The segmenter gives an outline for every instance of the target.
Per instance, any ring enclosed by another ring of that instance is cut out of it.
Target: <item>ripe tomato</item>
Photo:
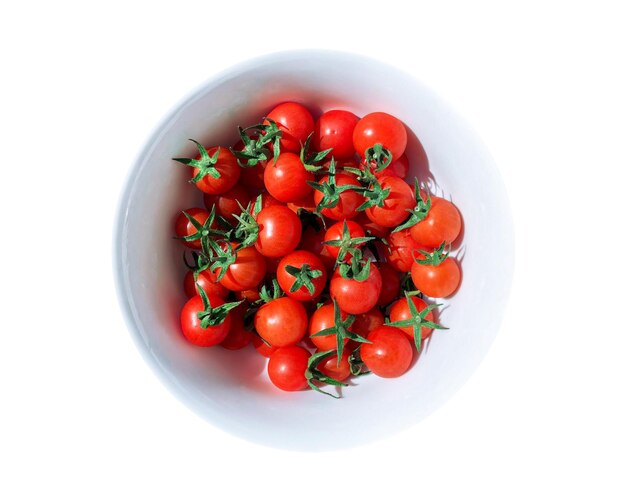
[[[322,215],[331,219],[338,220],[351,219],[357,216],[360,212],[356,210],[364,201],[363,195],[351,189],[341,192],[338,196],[339,200],[336,206],[331,208],[326,207],[321,210]],[[359,183],[354,175],[347,173],[337,173],[335,176],[335,184],[338,186],[353,186],[360,187]],[[313,193],[314,206],[315,208],[322,202],[324,195],[322,192],[316,189]],[[319,182],[320,184],[329,183],[329,176],[323,176]]]
[[[365,116],[356,124],[353,134],[353,141],[356,152],[363,158],[365,158],[365,151],[376,144],[381,144],[390,151],[393,159],[399,158],[404,153],[407,143],[407,133],[404,124],[399,120],[391,115],[381,112],[374,112]]]
[[[256,249],[263,255],[267,257],[281,257],[286,255],[296,249],[300,241],[302,230],[302,225],[300,220],[296,214],[287,207],[282,205],[276,205],[261,210],[256,217],[256,221],[259,226],[258,238],[255,244]]]
[[[341,276],[338,268],[335,272],[330,283],[330,293],[332,298],[336,299],[341,310],[351,314],[359,314],[364,313],[373,308],[376,304],[380,295],[382,284],[382,279],[377,266],[371,262],[369,277],[360,282],[352,278],[345,278]]]
[[[384,306],[390,303],[399,296],[401,283],[400,277],[396,269],[389,264],[385,263],[380,265],[379,268],[382,278],[382,286],[380,296],[377,304],[380,306]]]
[[[266,272],[266,262],[262,255],[253,247],[248,247],[240,249],[236,249],[237,254],[235,262],[229,266],[224,276],[219,282],[227,289],[233,291],[241,291],[254,288],[263,280]],[[212,279],[216,280],[222,268],[217,268],[215,271],[210,273]]]
[[[280,154],[277,160],[273,159],[270,161],[264,171],[264,181],[266,189],[273,197],[282,202],[296,202],[305,198],[313,189],[306,181],[314,181],[314,174],[306,170],[299,156],[293,153],[284,152]]]
[[[201,296],[197,295],[187,301],[181,312],[180,319],[183,334],[188,341],[195,345],[205,347],[213,346],[222,342],[228,333],[231,326],[231,312],[228,312],[223,322],[220,324],[203,328],[201,322],[197,314],[205,310]],[[214,308],[224,304],[224,302],[219,296],[208,296],[209,304]]]
[[[277,279],[281,288],[288,296],[300,301],[308,301],[316,298],[322,293],[327,281],[327,273],[324,265],[319,257],[307,251],[301,250],[297,250],[282,258],[278,265],[277,272]],[[292,292],[293,285],[302,284],[296,290]]]
[[[230,222],[234,224],[236,223],[236,219],[234,215],[240,215],[241,211],[240,204],[245,209],[250,201],[250,196],[248,192],[241,184],[237,184],[233,188],[226,192],[219,195],[204,194],[204,203],[208,210],[211,210],[214,204],[216,208],[216,214],[223,217]]]
[[[281,156],[283,151],[285,152],[300,153],[303,144],[314,129],[314,121],[310,112],[302,104],[291,102],[287,102],[276,106],[273,110],[268,113],[267,118],[275,121],[282,132],[282,136],[280,140]],[[267,120],[263,123],[269,123]]]
[[[368,368],[375,374],[379,376],[388,378],[397,377],[405,373],[411,365],[413,354],[412,344],[403,331],[395,327],[387,326],[380,326],[369,334],[368,339],[371,343],[367,344],[363,343],[360,349],[360,354],[361,358]]]
[[[451,244],[458,236],[461,230],[461,217],[459,212],[455,205],[441,197],[431,196],[431,207],[425,219],[420,221],[410,228],[411,237],[418,243],[428,247],[435,248],[445,241],[447,244]]]
[[[397,232],[391,233],[387,236],[388,247],[385,248],[385,258],[392,267],[401,272],[409,272],[414,262],[414,257],[419,249],[424,249],[424,247],[417,244],[410,235],[409,229],[405,229]]]
[[[352,138],[354,130],[359,118],[351,112],[342,110],[330,110],[321,115],[315,124],[314,143],[314,147],[316,151],[321,151],[332,148],[331,155],[336,159],[349,159],[354,156],[355,151]]]
[[[408,210],[414,208],[416,203],[415,196],[413,188],[402,179],[395,176],[381,176],[379,180],[382,190],[390,189],[389,194],[383,203],[383,207],[374,206],[365,210],[367,217],[373,222],[385,227],[391,227],[398,226],[410,216]]]
[[[314,312],[310,318],[308,331],[311,342],[321,351],[337,349],[337,338],[336,334],[311,337],[315,334],[324,330],[335,326],[334,313],[334,305],[331,303],[323,305]],[[342,320],[346,320],[349,315],[341,310],[341,316]],[[348,338],[344,338],[344,346],[348,343]]]
[[[355,320],[350,329],[366,339],[371,331],[384,324],[384,317],[380,310],[376,307],[362,314],[356,316]]]
[[[229,350],[238,350],[243,348],[249,344],[252,336],[251,332],[245,329],[244,324],[244,317],[247,307],[243,304],[230,311],[231,323],[230,329],[226,337],[221,341],[221,346]]]
[[[333,270],[335,263],[335,259],[328,251],[327,247],[322,243],[325,239],[325,231],[316,231],[314,227],[309,226],[303,233],[299,246],[299,249],[306,250],[318,256],[322,261],[327,271],[330,272]]]
[[[239,300],[245,300],[250,303],[252,303],[260,299],[260,295],[258,289],[247,289],[249,290],[237,291],[235,293],[235,297]]]
[[[411,319],[413,316],[409,308],[408,302],[406,298],[400,298],[391,305],[389,316],[391,322],[396,322]],[[410,299],[420,313],[429,305],[421,299],[415,296],[410,296]],[[397,327],[405,333],[411,341],[414,339],[413,326],[407,326],[405,327]],[[433,329],[429,327],[421,327],[421,335],[422,341],[431,335]],[[434,315],[432,311],[425,315],[425,320],[432,322],[434,322]]]
[[[256,165],[244,168],[241,168],[240,180],[239,181],[250,193],[255,194],[264,189],[264,184],[263,179],[265,166],[266,168],[267,161],[259,161]],[[243,142],[240,140],[233,146],[233,150],[238,151],[242,151],[244,148]]]
[[[365,232],[359,224],[351,220],[341,221],[334,224],[328,228],[324,236],[324,241],[341,241],[343,236],[344,228],[344,223],[347,224],[350,239],[362,238],[366,236]],[[336,259],[340,253],[341,247],[324,244],[325,247],[329,255]],[[353,246],[359,248],[365,244],[363,243],[358,243]]]
[[[175,232],[177,237],[182,238],[196,234],[198,231],[187,217],[181,212],[181,214],[177,216],[175,223]],[[209,213],[205,210],[200,208],[189,208],[184,211],[203,225],[209,217]],[[184,245],[190,248],[198,250],[201,249],[201,243],[200,238],[196,240],[188,241],[180,240]],[[214,224],[210,227],[215,228]]]
[[[311,354],[305,349],[298,346],[291,346],[278,349],[270,355],[268,365],[268,374],[270,379],[275,386],[286,391],[297,391],[307,388],[308,384],[305,374],[308,366],[308,361]]]
[[[398,158],[392,160],[392,162],[383,170],[379,173],[375,173],[377,177],[381,177],[385,175],[400,177],[400,178],[405,179],[408,173],[409,166],[409,162],[406,154],[404,154]]]
[[[351,374],[349,360],[349,351],[344,351],[338,365],[337,362],[337,356],[333,355],[326,358],[319,363],[317,367],[323,374],[337,381],[345,381]]]
[[[219,194],[227,192],[235,186],[240,178],[241,170],[233,153],[228,148],[220,147],[216,164],[213,166],[219,174],[218,178],[213,177],[211,174],[207,174],[195,184],[199,189],[205,193],[212,194]],[[219,147],[212,147],[206,151],[211,158],[216,152]],[[198,175],[199,169],[197,168],[192,168],[193,176]],[[200,154],[195,158],[200,160]]]
[[[184,290],[187,297],[191,298],[198,294],[197,287],[201,287],[207,295],[217,296],[223,299],[225,299],[229,292],[222,284],[213,282],[210,273],[206,271],[199,272],[197,279],[194,280],[194,275],[193,271],[188,271],[184,278]]]
[[[252,343],[256,351],[265,358],[269,358],[278,348],[271,346],[267,344],[257,335],[253,333],[252,336]]]
[[[284,204],[276,199],[266,191],[262,191],[260,194],[262,202],[262,207],[260,208],[264,209],[273,206],[284,206]]]
[[[255,328],[259,335],[274,347],[281,347],[295,344],[303,338],[306,332],[308,323],[308,317],[305,309],[302,304],[298,301],[289,297],[282,297],[264,304],[257,312],[254,319]]]
[[[415,287],[431,298],[444,298],[449,296],[454,293],[460,284],[461,274],[459,266],[456,260],[452,257],[448,257],[438,265],[432,265],[422,264],[418,261],[414,262],[411,269],[411,277]]]

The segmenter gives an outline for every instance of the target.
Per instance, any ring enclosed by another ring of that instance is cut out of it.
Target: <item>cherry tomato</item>
[[[302,230],[302,225],[300,220],[296,214],[287,207],[278,205],[263,209],[256,215],[256,221],[259,226],[258,238],[255,244],[256,249],[263,255],[267,257],[281,257],[286,255],[296,249],[300,241]]]
[[[264,170],[268,161],[259,161],[256,165],[244,168],[241,168],[240,180],[239,181],[250,193],[255,194],[264,189],[264,184],[263,180],[264,176]],[[240,140],[233,146],[233,150],[238,151],[242,151],[244,148],[243,142]],[[256,140],[256,137],[252,138]]]
[[[440,197],[431,196],[431,207],[425,219],[419,222],[410,228],[411,237],[418,243],[432,248],[436,248],[443,242],[450,244],[457,238],[461,230],[461,216],[454,204]]]
[[[267,344],[257,335],[253,333],[252,336],[252,343],[254,346],[256,351],[265,358],[269,358],[278,348],[271,346]]]
[[[270,379],[275,386],[286,391],[297,391],[307,388],[308,384],[305,374],[308,364],[310,353],[304,348],[297,346],[290,346],[278,349],[270,355],[268,365],[268,374]]]
[[[413,209],[416,203],[414,191],[412,187],[399,177],[393,176],[383,176],[378,179],[383,190],[390,189],[389,196],[384,200],[383,207],[374,206],[365,210],[367,217],[373,222],[385,227],[393,227],[399,225],[409,217],[408,209]]]
[[[413,316],[410,310],[408,302],[406,298],[400,298],[391,305],[389,316],[391,322],[396,322],[411,319]],[[423,300],[415,296],[410,296],[410,299],[416,307],[417,311],[422,312],[428,305]],[[414,339],[413,327],[409,326],[404,327],[397,327],[401,330],[408,336],[410,340]],[[433,329],[428,327],[421,327],[421,339],[424,340],[431,334]],[[425,315],[425,319],[431,322],[434,322],[434,315],[432,311]]]
[[[360,212],[356,210],[364,201],[363,195],[351,189],[349,189],[339,194],[339,200],[336,206],[331,208],[326,207],[321,210],[322,215],[331,219],[338,220],[351,219],[357,216]],[[345,186],[350,185],[360,187],[359,183],[354,175],[347,173],[337,173],[335,176],[335,182],[337,186]],[[314,210],[319,205],[323,198],[323,193],[318,190],[314,190],[313,196],[314,202]],[[329,176],[324,176],[319,181],[320,184],[329,183]]]
[[[240,215],[241,211],[240,204],[245,209],[250,201],[250,196],[247,190],[241,184],[237,184],[233,188],[226,192],[219,195],[204,194],[204,203],[209,211],[215,204],[216,210],[216,214],[223,217],[234,225],[237,221],[234,215]]]
[[[308,251],[318,256],[322,261],[327,271],[330,272],[333,270],[335,263],[335,258],[328,252],[328,248],[322,243],[325,239],[325,231],[317,231],[311,225],[303,232],[299,247],[300,249]]]
[[[308,332],[312,343],[321,351],[337,349],[337,339],[336,334],[331,334],[320,336],[312,336],[325,329],[330,328],[335,326],[334,313],[334,305],[331,303],[320,306],[310,317]],[[347,313],[341,311],[341,317],[343,321],[348,317]],[[344,343],[344,347],[348,340],[346,337]]]
[[[305,309],[302,304],[298,301],[289,297],[282,297],[264,304],[257,312],[254,319],[255,328],[259,335],[274,347],[281,347],[295,344],[303,338],[306,332],[308,323],[308,317]]]
[[[365,116],[356,124],[353,134],[353,141],[356,152],[363,158],[365,157],[365,151],[376,144],[381,144],[390,151],[393,159],[399,158],[404,152],[407,144],[407,133],[404,124],[399,120],[391,115],[381,112],[374,112]]]
[[[408,173],[409,165],[408,159],[405,153],[397,159],[392,160],[390,164],[385,169],[380,172],[375,174],[378,178],[386,175],[399,177],[405,179]]]
[[[268,113],[267,118],[275,121],[282,132],[282,136],[280,140],[281,156],[283,151],[286,152],[299,153],[308,136],[314,131],[314,121],[310,112],[302,104],[291,102],[287,102],[276,106],[273,110]],[[268,123],[267,119],[264,123]]]
[[[452,257],[448,257],[438,265],[430,265],[420,264],[419,261],[414,262],[411,269],[411,277],[415,287],[431,298],[444,298],[453,294],[459,286],[461,278],[461,274],[459,266],[456,260]]]
[[[188,218],[181,212],[181,214],[177,216],[175,223],[175,230],[176,236],[180,238],[190,236],[196,234],[197,230]],[[184,211],[196,220],[203,226],[210,214],[205,210],[200,208],[189,208]],[[180,240],[184,245],[190,248],[198,250],[201,249],[201,243],[200,238],[196,240],[188,241]],[[214,228],[215,224],[210,226]]]
[[[254,288],[263,280],[266,272],[266,262],[262,255],[253,247],[248,247],[240,249],[236,249],[237,254],[235,262],[229,266],[224,276],[219,282],[227,289],[233,291],[241,291]],[[222,268],[218,268],[213,272],[211,272],[211,278],[216,280]]]
[[[363,281],[358,281],[352,278],[345,278],[341,276],[337,268],[330,283],[330,293],[332,298],[336,299],[341,310],[351,314],[359,314],[364,313],[373,308],[376,304],[380,295],[382,284],[382,279],[377,266],[373,263],[370,264],[370,276]]]
[[[368,337],[370,344],[362,343],[360,350],[360,354],[361,358],[368,368],[375,374],[379,376],[388,378],[397,377],[405,373],[411,365],[413,354],[412,344],[403,331],[395,327],[387,326],[381,326],[371,332]]]
[[[235,186],[240,178],[241,170],[234,155],[228,148],[220,147],[216,163],[214,167],[219,174],[219,178],[215,178],[209,174],[206,175],[194,185],[205,193],[212,194],[221,194],[227,192]],[[213,147],[206,150],[208,155],[212,157],[219,147]],[[200,171],[196,168],[192,168],[193,177]],[[200,158],[199,154],[196,158]]]
[[[296,202],[305,198],[312,191],[312,187],[306,181],[314,181],[314,174],[306,170],[299,156],[293,153],[284,152],[279,155],[278,160],[272,159],[268,164],[264,171],[264,181],[266,189],[273,197],[282,202]]]
[[[260,295],[258,289],[247,289],[249,290],[237,291],[235,293],[235,297],[239,300],[245,300],[250,303],[252,303],[260,299]]]
[[[344,351],[341,358],[338,367],[337,362],[337,356],[333,355],[326,358],[319,363],[317,367],[323,374],[338,381],[345,381],[351,374],[349,360],[350,353],[348,351]]]
[[[273,206],[286,206],[281,202],[279,201],[271,195],[266,191],[262,191],[260,194],[261,198],[262,209],[264,209]]]
[[[376,307],[375,307],[366,312],[356,316],[355,320],[350,329],[358,334],[362,337],[367,338],[367,337],[371,331],[384,324],[384,317],[380,310]]]
[[[351,112],[342,110],[331,110],[322,114],[315,123],[314,146],[316,151],[321,151],[332,148],[331,155],[336,159],[349,159],[354,156],[355,151],[353,143],[353,132],[359,118]]]
[[[401,272],[409,272],[414,262],[414,257],[419,249],[424,250],[425,248],[417,244],[410,235],[410,230],[407,229],[389,234],[387,238],[388,246],[384,250],[386,260],[392,267]]]
[[[183,334],[188,341],[197,346],[207,347],[216,345],[223,341],[228,333],[231,326],[231,312],[228,312],[223,322],[220,324],[203,328],[201,325],[201,321],[198,317],[198,313],[204,311],[204,307],[202,299],[198,294],[187,301],[181,312],[180,319]],[[207,296],[210,304],[214,308],[222,305],[225,303],[219,296]]]
[[[210,273],[203,271],[199,273],[197,279],[194,279],[194,275],[193,271],[188,271],[184,278],[184,290],[187,297],[190,298],[198,294],[197,287],[201,287],[205,291],[207,295],[213,295],[225,299],[229,292],[222,284],[213,282]]]
[[[231,322],[230,330],[226,336],[221,342],[221,346],[229,350],[238,350],[243,348],[249,344],[252,336],[251,332],[245,329],[244,324],[244,317],[247,307],[243,304],[242,304],[230,312]]]
[[[379,268],[382,278],[382,286],[380,296],[377,304],[380,306],[384,306],[390,303],[399,296],[401,283],[400,277],[396,269],[389,264],[385,263],[380,265]]]
[[[334,224],[328,228],[324,236],[324,241],[339,241],[342,239],[344,224],[343,220]],[[349,234],[351,239],[356,238],[361,238],[366,236],[365,232],[359,224],[351,220],[344,221],[347,224]],[[329,255],[336,259],[339,256],[340,248],[335,246],[324,244]],[[365,243],[361,243],[354,246],[358,248],[362,247]]]
[[[277,279],[280,286],[287,295],[299,301],[308,301],[316,298],[322,293],[327,281],[327,272],[323,263],[319,257],[307,251],[301,250],[297,250],[282,258],[278,265],[277,272]],[[296,280],[300,280],[302,285],[292,293],[291,290],[292,286],[296,283]],[[292,274],[288,270],[295,272],[294,268],[300,269],[299,276]],[[311,286],[312,292],[306,285],[307,283]],[[315,278],[311,275],[320,275]]]

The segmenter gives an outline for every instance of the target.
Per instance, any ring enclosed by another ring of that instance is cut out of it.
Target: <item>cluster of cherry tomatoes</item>
[[[401,120],[378,111],[360,118],[346,110],[328,110],[315,121],[309,110],[299,103],[289,102],[278,105],[257,125],[239,129],[240,140],[232,147],[217,146],[206,148],[196,141],[197,157],[173,159],[192,168],[192,183],[204,193],[204,208],[192,207],[178,215],[175,231],[182,243],[192,249],[183,286],[189,299],[181,311],[182,334],[193,344],[205,347],[219,345],[235,351],[252,342],[259,353],[268,358],[268,377],[279,388],[290,391],[311,388],[324,393],[323,385],[346,386],[349,378],[370,372],[382,377],[397,377],[406,372],[432,330],[444,328],[435,322],[437,304],[428,299],[445,298],[456,292],[461,278],[459,264],[448,251],[461,232],[461,214],[451,202],[429,194],[416,179],[408,180],[407,131]]]

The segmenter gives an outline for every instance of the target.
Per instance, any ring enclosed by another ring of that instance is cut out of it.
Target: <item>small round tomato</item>
[[[384,316],[376,306],[368,311],[359,315],[357,315],[354,322],[350,328],[350,330],[358,334],[366,339],[370,332],[375,329],[384,324]]]
[[[298,103],[291,102],[287,102],[276,106],[273,110],[268,113],[267,118],[274,121],[282,132],[282,136],[280,140],[281,156],[283,151],[295,153],[300,153],[302,146],[308,137],[314,130],[314,121],[312,116],[306,107]],[[270,122],[264,120],[266,124]]]
[[[300,241],[302,230],[302,225],[298,216],[286,206],[280,205],[276,205],[261,210],[256,217],[256,221],[259,226],[258,238],[255,244],[256,249],[263,255],[267,257],[281,257],[286,255],[295,250]]]
[[[266,191],[262,191],[260,194],[261,198],[261,208],[264,209],[273,206],[286,206],[281,202],[279,201]]]
[[[325,375],[337,381],[343,381],[350,377],[351,373],[349,359],[350,354],[348,351],[344,351],[338,365],[336,355],[332,355],[324,359],[317,365],[317,369]]]
[[[412,239],[409,228],[396,232],[390,233],[387,238],[388,245],[384,251],[386,260],[392,267],[401,272],[409,272],[414,262],[414,257],[419,250],[424,250],[424,247],[419,245]]]
[[[391,322],[397,322],[412,319],[413,315],[410,310],[408,302],[406,298],[399,299],[391,305],[389,316]],[[415,306],[418,312],[422,312],[429,305],[421,299],[415,296],[408,296]],[[407,326],[405,327],[397,327],[401,330],[408,336],[410,340],[414,339],[413,326]],[[431,334],[433,329],[429,327],[421,327],[421,339],[424,340]],[[426,321],[434,322],[434,313],[431,311],[424,316]]]
[[[213,166],[219,175],[219,177],[214,177],[209,173],[195,183],[195,186],[205,193],[212,194],[221,194],[227,192],[235,186],[240,178],[241,170],[233,153],[227,148],[219,147],[219,151],[217,161]],[[218,151],[218,147],[212,147],[206,150],[210,158]],[[193,177],[197,175],[200,170],[197,168],[192,168]],[[195,158],[200,159],[200,155]]]
[[[252,336],[251,332],[245,329],[244,324],[244,315],[247,307],[242,304],[234,309],[229,314],[231,318],[231,324],[229,332],[220,344],[223,347],[229,350],[238,350],[243,348],[249,344]]]
[[[461,216],[458,210],[454,204],[440,197],[431,196],[431,207],[426,217],[410,228],[411,237],[418,243],[428,247],[435,248],[445,241],[447,244],[451,244],[458,236],[461,230]]]
[[[340,275],[339,269],[336,270],[330,283],[330,293],[332,298],[336,299],[340,309],[350,314],[359,314],[364,313],[373,308],[376,304],[380,295],[382,284],[382,279],[378,268],[374,263],[370,263],[370,275],[364,281],[358,281],[353,278],[345,278]]]
[[[277,279],[281,288],[288,296],[300,301],[308,301],[317,298],[322,292],[326,284],[327,278],[327,272],[323,263],[319,257],[307,251],[301,250],[296,250],[281,259],[278,265],[277,272]],[[301,285],[292,292],[292,288],[298,284]]]
[[[349,239],[362,238],[366,236],[365,232],[359,224],[351,220],[337,222],[330,226],[327,230],[324,236],[324,241],[335,241],[339,242],[342,241],[344,230],[344,224],[347,225]],[[341,247],[325,244],[324,245],[327,251],[336,260],[340,253]],[[365,243],[360,243],[353,246],[358,248],[362,247]],[[351,254],[348,252],[347,256]]]
[[[383,176],[378,179],[382,190],[390,189],[390,191],[383,203],[383,207],[374,206],[365,210],[367,217],[373,222],[385,227],[391,227],[398,226],[409,217],[408,209],[414,209],[416,202],[413,188],[402,179],[395,176]]]
[[[184,290],[187,297],[190,298],[198,294],[197,287],[201,287],[207,295],[213,295],[225,299],[229,292],[222,284],[213,282],[210,274],[206,271],[201,271],[198,275],[197,279],[194,279],[194,272],[190,270],[186,274],[184,278]]]
[[[236,259],[234,263],[230,265],[219,283],[229,290],[234,291],[241,291],[254,288],[262,281],[265,276],[266,270],[266,263],[264,257],[253,247],[235,249],[236,255]],[[216,280],[222,268],[218,268],[211,273],[211,278]]]
[[[322,261],[327,271],[329,272],[333,270],[335,263],[335,258],[329,253],[327,247],[322,243],[325,239],[325,232],[320,230],[320,231],[314,230],[316,229],[309,225],[303,233],[299,246],[299,249],[306,250],[318,256]]]
[[[247,302],[252,303],[260,299],[259,289],[248,289],[241,291],[235,291],[235,297],[239,300],[246,300]]]
[[[315,124],[315,132],[313,136],[315,151],[323,151],[332,147],[331,155],[336,159],[349,159],[354,156],[355,151],[353,143],[353,135],[354,129],[359,120],[359,118],[351,112],[342,110],[330,110],[321,115]]]
[[[351,219],[357,216],[360,212],[356,210],[364,201],[363,195],[351,189],[339,193],[337,204],[333,207],[324,207],[321,211],[322,215],[331,219],[338,220]],[[335,176],[335,182],[336,186],[351,186],[360,187],[359,183],[354,175],[347,173],[337,173]],[[315,189],[313,195],[315,209],[323,200],[324,194],[320,190]],[[330,176],[324,176],[319,180],[319,184],[329,184]]]
[[[263,160],[258,162],[256,165],[243,168],[241,168],[240,180],[239,181],[249,192],[254,194],[264,189],[264,184],[263,179],[264,175],[264,171],[267,161]],[[235,151],[241,151],[245,148],[243,142],[240,140],[231,148]],[[252,139],[258,139],[258,136],[253,136]]]
[[[395,268],[386,263],[380,265],[379,268],[382,278],[382,286],[380,296],[377,304],[380,306],[384,306],[390,303],[399,296],[400,292],[401,280],[399,275]]]
[[[254,320],[254,325],[256,330],[260,336],[274,347],[281,347],[295,344],[303,338],[306,332],[308,323],[308,317],[304,306],[298,301],[289,297],[281,297],[265,304],[256,312]]]
[[[375,374],[379,376],[388,378],[397,377],[403,374],[407,371],[411,364],[413,356],[413,349],[411,343],[403,331],[395,327],[387,326],[381,326],[371,332],[368,337],[369,343],[362,343],[360,350],[360,354],[361,358],[367,367]]]
[[[209,213],[205,210],[200,208],[189,208],[182,212],[177,218],[175,222],[175,232],[177,237],[180,238],[191,236],[198,233],[198,231],[190,220],[185,216],[184,212],[193,218],[203,226],[209,217]],[[187,247],[198,250],[201,249],[201,243],[200,238],[196,240],[187,241],[181,240],[181,242]],[[215,228],[214,224],[210,227]]]
[[[311,342],[321,351],[337,349],[337,339],[336,334],[329,334],[321,336],[312,336],[315,334],[324,330],[335,326],[334,311],[334,306],[332,303],[323,305],[316,310],[310,317],[308,332]],[[349,315],[341,310],[341,316],[342,320],[346,320]],[[348,341],[348,338],[344,338],[344,347]]]
[[[314,174],[306,170],[299,156],[293,153],[284,152],[280,154],[277,160],[273,159],[269,162],[264,172],[264,181],[267,191],[275,198],[283,203],[296,202],[305,198],[312,191],[312,187],[306,181],[314,181]]]
[[[308,384],[305,374],[308,366],[308,361],[311,354],[305,349],[298,346],[291,346],[278,349],[270,355],[268,365],[268,374],[270,379],[275,386],[285,391],[297,391],[307,388]]]
[[[411,269],[411,277],[415,287],[428,296],[435,298],[444,298],[453,294],[459,286],[461,278],[460,268],[456,260],[449,256],[438,265],[422,264],[419,260],[414,262]]]
[[[391,115],[381,112],[374,112],[365,116],[356,124],[353,134],[353,141],[356,152],[363,158],[365,158],[365,151],[376,144],[381,144],[390,151],[393,159],[399,158],[404,152],[407,144],[407,132],[403,123],[399,120]]]
[[[236,224],[237,220],[234,216],[241,214],[241,207],[246,208],[250,200],[250,196],[247,190],[241,184],[237,184],[233,188],[226,192],[219,195],[204,194],[204,203],[209,211],[215,205],[217,215],[221,216],[231,223]]]
[[[252,336],[252,343],[256,351],[265,358],[269,358],[278,348],[270,346],[263,341],[260,336],[253,333]]]
[[[198,317],[198,313],[205,311],[204,305],[201,296],[197,295],[187,301],[181,312],[180,319],[183,334],[188,341],[195,345],[205,347],[213,346],[222,342],[228,333],[231,326],[231,315],[229,311],[221,324],[210,326],[203,328],[201,325],[201,321]],[[211,306],[214,308],[225,304],[221,297],[208,295],[207,298]]]

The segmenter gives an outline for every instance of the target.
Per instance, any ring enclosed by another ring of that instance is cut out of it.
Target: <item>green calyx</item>
[[[360,356],[360,345],[349,355],[348,359],[351,375],[356,376],[365,375],[370,373],[370,371],[364,369],[365,365]]]
[[[346,185],[338,186],[336,183],[336,163],[333,157],[330,162],[328,177],[328,180],[320,183],[309,181],[307,183],[316,190],[321,192],[323,196],[317,206],[317,213],[321,212],[324,208],[333,208],[337,206],[340,200],[340,194],[346,191],[353,190],[360,190],[362,186],[352,185]]]
[[[396,232],[413,226],[427,217],[432,205],[430,194],[428,192],[426,200],[422,197],[417,178],[415,178],[414,184],[415,188],[416,204],[415,209],[407,209],[410,214],[409,218],[403,223],[394,229],[391,233]]]
[[[208,258],[210,261],[209,269],[214,273],[217,269],[221,269],[216,279],[217,283],[222,279],[228,270],[228,267],[236,261],[237,257],[237,253],[228,242],[223,240],[221,241],[209,240],[210,252]],[[224,245],[220,245],[220,243],[224,243]]]
[[[261,123],[245,128],[238,128],[243,147],[241,151],[231,149],[232,153],[237,157],[239,165],[243,168],[255,167],[259,162],[267,161],[273,153],[274,159],[278,159],[280,152],[280,140],[282,133],[276,122],[267,118],[268,124]]]
[[[339,263],[339,270],[340,276],[347,279],[351,279],[362,282],[369,278],[371,266],[371,259],[363,260],[360,249],[356,249],[353,251],[351,263],[343,262]]]
[[[315,287],[312,280],[321,277],[324,273],[320,270],[311,268],[309,264],[305,263],[299,268],[294,266],[288,265],[285,267],[285,271],[296,278],[289,291],[293,293],[297,291],[302,287],[305,287],[312,296],[315,292]]]
[[[374,173],[380,173],[389,166],[392,160],[392,154],[388,149],[384,148],[382,144],[378,143],[372,147],[368,148],[365,152],[365,159],[367,165],[374,165]]]
[[[419,249],[419,253],[425,257],[416,257],[415,260],[418,264],[423,265],[438,266],[444,261],[448,258],[451,246],[446,246],[445,240],[439,247],[431,252],[420,250]]]
[[[283,296],[283,292],[279,285],[277,280],[274,278],[271,282],[271,288],[264,284],[259,291],[260,298],[259,303],[268,303],[279,298]]]
[[[193,139],[188,139],[197,145],[200,155],[200,159],[182,158],[173,158],[173,160],[188,166],[198,169],[197,174],[189,181],[194,184],[195,184],[208,175],[214,178],[220,178],[220,172],[215,168],[220,150],[219,146],[213,156],[210,156],[203,145]]]
[[[369,181],[369,188],[361,188],[360,192],[364,197],[367,200],[356,209],[359,211],[363,211],[372,207],[384,207],[384,203],[392,190],[389,188],[383,189],[379,181],[371,172],[366,163],[363,171],[370,174],[365,176]]]
[[[182,211],[183,214],[193,226],[196,231],[195,233],[182,237],[174,237],[183,240],[186,242],[190,242],[200,240],[203,251],[208,254],[209,252],[209,241],[214,238],[219,238],[224,237],[225,233],[223,231],[212,228],[216,219],[215,210],[215,206],[213,206],[208,217],[204,223],[201,223],[195,218],[185,211]]]
[[[211,306],[208,296],[202,288],[198,287],[197,289],[202,299],[204,310],[197,313],[197,316],[200,322],[201,327],[205,329],[211,326],[221,325],[224,322],[229,311],[240,305],[244,301],[226,303],[215,308]]]
[[[354,255],[358,250],[358,246],[376,238],[374,237],[351,237],[350,231],[346,221],[344,220],[341,239],[324,241],[323,244],[333,247],[339,247],[339,252],[337,258],[338,263],[344,261],[348,254]]]
[[[340,396],[334,395],[323,390],[315,383],[328,384],[334,386],[347,386],[347,384],[334,379],[324,374],[318,369],[318,365],[327,358],[336,355],[339,363],[340,357],[335,350],[328,350],[311,355],[309,359],[305,375],[308,385],[314,390],[323,394],[336,398],[340,398]]]
[[[316,165],[323,161],[326,156],[332,151],[332,148],[327,149],[320,152],[314,152],[310,150],[310,143],[313,136],[313,132],[311,132],[307,138],[304,144],[301,149],[300,154],[300,159],[304,166],[307,171],[315,172],[320,170],[322,167],[322,165]]]
[[[421,351],[422,341],[421,331],[422,327],[436,329],[447,329],[447,328],[426,319],[426,316],[433,310],[442,305],[438,304],[432,304],[425,307],[422,311],[418,311],[417,307],[412,298],[416,294],[412,294],[405,292],[405,296],[411,316],[411,318],[404,320],[393,322],[386,322],[386,325],[397,327],[412,327],[415,345],[419,353]]]

